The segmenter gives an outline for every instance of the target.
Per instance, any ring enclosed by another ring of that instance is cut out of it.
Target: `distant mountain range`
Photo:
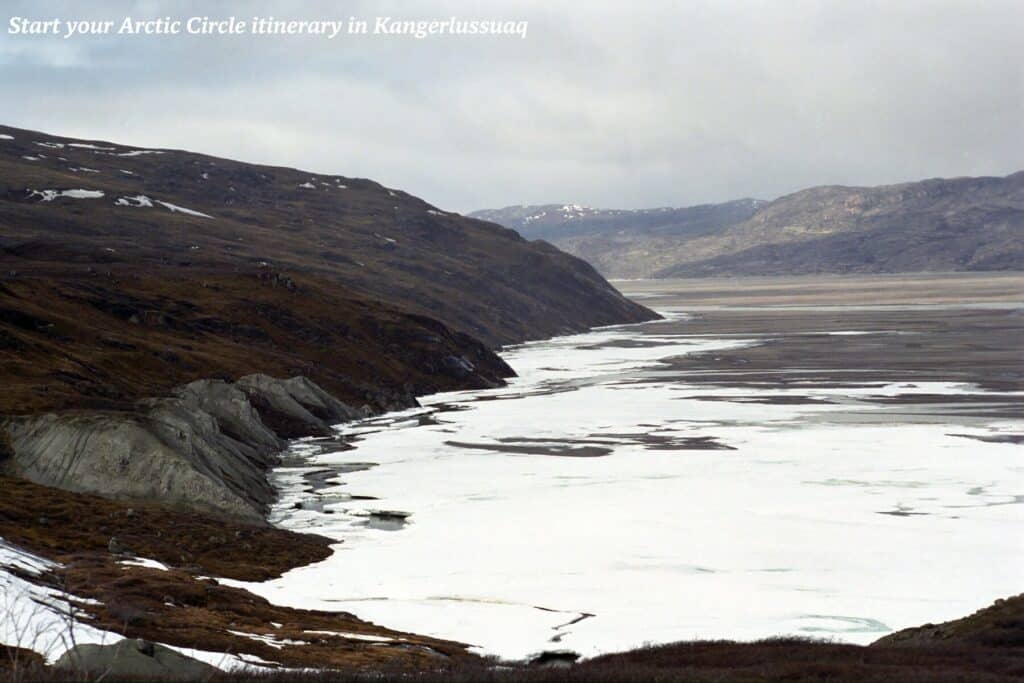
[[[690,277],[724,275],[768,275],[822,273],[999,270],[1024,269],[1024,171],[1004,177],[938,179],[876,187],[821,186],[803,190],[769,202],[751,199],[691,207],[636,210],[603,210],[571,205],[520,206],[473,212],[470,216],[513,228],[529,239],[542,239],[587,260],[607,277]]]

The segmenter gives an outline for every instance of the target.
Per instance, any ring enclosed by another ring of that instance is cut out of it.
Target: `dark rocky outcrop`
[[[246,376],[234,383],[217,380],[198,380],[176,390],[173,397],[142,400],[132,412],[56,412],[10,418],[3,423],[11,443],[13,455],[0,465],[0,470],[45,485],[122,500],[147,500],[237,518],[261,521],[275,494],[266,476],[289,437],[330,434],[330,425],[372,414],[370,406],[358,410],[343,403],[305,377],[278,379],[259,374]]]
[[[144,680],[197,681],[207,680],[218,673],[218,669],[197,659],[184,655],[173,649],[141,639],[124,639],[112,645],[86,644],[78,645],[69,650],[55,662],[54,668],[75,673],[91,680],[99,680],[99,677],[121,680],[140,679]]]

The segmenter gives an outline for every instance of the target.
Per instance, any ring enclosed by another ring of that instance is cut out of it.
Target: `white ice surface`
[[[474,642],[486,651],[516,657],[550,646],[551,635],[562,634],[558,645],[591,654],[646,642],[699,637],[752,638],[791,632],[867,643],[890,629],[965,614],[997,597],[1015,593],[1024,558],[1020,549],[1006,542],[1022,519],[1016,498],[1023,483],[1015,446],[951,437],[948,432],[979,434],[1020,427],[1019,423],[950,427],[886,422],[853,426],[806,420],[807,414],[844,410],[844,405],[772,405],[696,400],[701,394],[751,396],[751,389],[710,391],[671,383],[630,386],[629,377],[659,358],[693,349],[694,341],[664,339],[664,347],[587,349],[592,344],[624,333],[612,330],[522,347],[507,355],[522,376],[511,387],[483,394],[527,397],[474,402],[479,391],[431,397],[425,410],[390,416],[384,432],[372,420],[343,430],[364,435],[356,450],[318,456],[316,465],[371,461],[380,466],[342,476],[342,490],[382,498],[365,504],[412,511],[411,524],[396,533],[365,528],[358,500],[333,505],[334,515],[283,511],[302,496],[300,482],[283,475],[282,523],[345,539],[334,557],[255,589],[276,601],[328,609],[343,608],[386,625]],[[627,439],[604,459],[505,454],[452,447],[445,440],[493,444],[497,438],[573,439],[643,431],[717,438],[737,451],[651,451]],[[936,383],[836,390],[800,389],[792,392],[836,399],[911,393],[964,393],[974,389],[956,384]],[[471,410],[439,413],[440,426],[418,426],[416,415],[441,402],[456,402]],[[588,376],[598,378],[570,392],[537,394],[547,383]],[[596,614],[575,625],[554,630],[582,613]],[[699,342],[700,349],[742,342]]]
[[[16,139],[12,136],[7,134],[0,134],[0,139],[5,140],[11,140]]]
[[[655,642],[700,638],[752,639],[790,633],[867,643],[894,629],[955,618],[1020,590],[1024,545],[1015,542],[1024,519],[1024,473],[1019,446],[958,437],[1024,430],[1021,419],[944,425],[903,421],[892,409],[864,399],[915,393],[960,395],[980,390],[958,383],[887,384],[866,378],[863,387],[724,388],[687,385],[657,361],[695,351],[737,348],[754,340],[716,340],[640,334],[625,326],[521,346],[503,354],[521,376],[502,389],[428,396],[422,408],[342,426],[340,432],[359,437],[354,450],[316,454],[309,469],[369,461],[377,466],[337,476],[342,483],[320,492],[324,510],[291,508],[310,499],[301,469],[281,469],[276,477],[283,494],[274,517],[279,524],[344,540],[332,557],[268,583],[244,585],[276,603],[348,612],[390,627],[473,643],[482,651],[515,659],[546,648],[570,648],[589,655]],[[500,446],[499,438],[520,446],[597,440],[614,450],[607,457],[564,457],[505,453],[445,443]],[[389,532],[366,524],[371,508],[411,512],[407,524]],[[789,394],[832,401],[809,405],[754,403],[749,397]],[[671,439],[712,437],[736,450],[686,450]],[[317,453],[315,439],[295,444],[297,452]],[[859,411],[855,425],[838,418],[853,406]],[[647,448],[642,437],[667,439],[657,450]],[[440,424],[420,425],[423,416],[433,416]],[[710,394],[730,400],[699,400]]]

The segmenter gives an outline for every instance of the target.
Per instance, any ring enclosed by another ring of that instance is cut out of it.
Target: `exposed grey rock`
[[[236,386],[221,380],[198,380],[178,389],[176,395],[198,407],[216,419],[222,432],[240,442],[278,451],[284,447],[285,441],[279,437],[261,421],[257,412],[248,399],[246,393]]]
[[[222,482],[201,471],[187,455],[188,437],[167,443],[154,427],[156,423],[145,416],[114,413],[49,413],[7,420],[6,426],[15,447],[15,455],[2,466],[5,471],[41,484],[79,492],[96,494],[117,499],[158,501],[185,508],[257,520],[263,517],[254,506],[234,493]]]
[[[278,434],[289,438],[313,434],[320,435],[330,435],[330,425],[362,417],[360,412],[337,400],[308,379],[303,377],[279,380],[260,373],[241,377],[235,385],[246,393],[263,420]]]
[[[67,412],[9,418],[2,424],[10,438],[12,456],[0,462],[0,470],[46,485],[118,499],[157,501],[183,508],[259,522],[276,495],[265,474],[277,463],[277,454],[286,446],[285,438],[330,433],[330,425],[364,416],[305,378],[277,379],[264,375],[249,375],[235,384],[214,380],[199,380],[176,390],[173,397],[141,400],[135,413]]]
[[[111,645],[82,644],[70,649],[55,662],[54,668],[94,677],[102,676],[119,680],[146,679],[188,681],[202,681],[211,678],[219,670],[201,661],[184,655],[170,648],[139,639],[125,639]]]

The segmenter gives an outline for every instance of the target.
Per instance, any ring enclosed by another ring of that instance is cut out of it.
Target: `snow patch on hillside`
[[[97,190],[73,189],[64,190],[48,189],[42,190],[29,190],[29,198],[39,196],[43,202],[49,202],[61,197],[66,197],[76,199],[96,199],[104,197],[104,192]]]
[[[183,213],[188,215],[205,218],[213,218],[213,216],[191,209],[172,204],[168,202],[158,200],[155,202],[174,212]]]
[[[152,207],[153,205],[152,200],[148,197],[144,195],[138,195],[134,196],[128,196],[119,198],[115,201],[115,205],[123,206],[146,207]]]

